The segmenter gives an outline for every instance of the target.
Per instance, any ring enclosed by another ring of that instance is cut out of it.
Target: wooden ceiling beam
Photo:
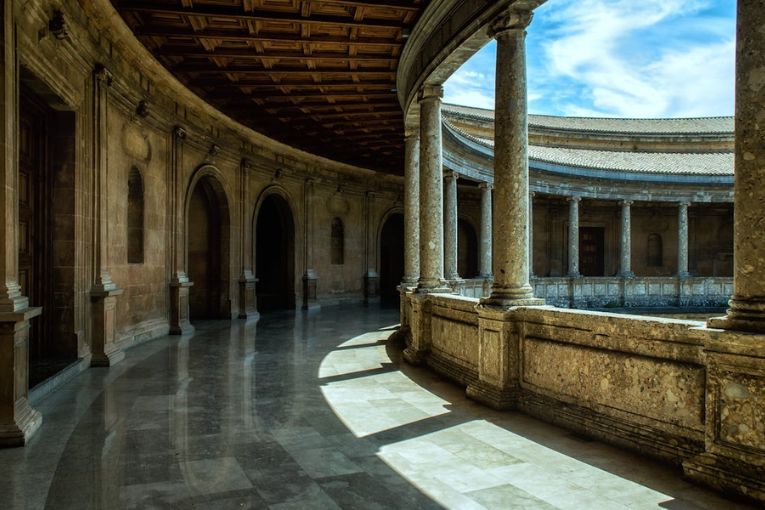
[[[224,58],[266,60],[277,60],[307,62],[325,61],[340,62],[380,62],[388,64],[397,62],[399,59],[388,56],[362,56],[350,57],[346,55],[311,55],[270,52],[261,54],[256,52],[255,48],[247,49],[233,49],[219,48],[213,51],[209,52],[194,48],[172,47],[162,47],[155,51],[157,55],[169,57],[198,58]]]
[[[352,7],[368,7],[386,9],[395,9],[410,12],[419,12],[423,7],[422,5],[413,5],[413,2],[409,0],[384,0],[380,1],[360,0],[309,0],[310,3],[317,3],[337,5]]]
[[[136,36],[155,37],[183,37],[197,39],[209,39],[248,42],[275,42],[280,43],[287,42],[315,44],[331,44],[346,47],[373,47],[396,48],[403,46],[404,41],[388,41],[368,38],[364,38],[351,41],[346,38],[340,37],[312,36],[304,39],[298,35],[293,36],[276,34],[268,35],[253,35],[243,32],[236,32],[225,30],[216,30],[206,29],[197,31],[182,29],[172,26],[165,27],[153,25],[148,27],[140,27],[135,30]]]
[[[128,12],[143,14],[152,14],[186,16],[190,18],[209,17],[217,17],[243,21],[278,22],[287,22],[299,25],[327,25],[336,27],[385,28],[400,30],[404,25],[400,22],[381,21],[366,19],[362,21],[356,21],[352,19],[339,16],[312,15],[311,17],[303,17],[299,14],[261,10],[250,12],[245,12],[241,9],[222,6],[197,5],[192,8],[177,7],[146,1],[124,1],[117,4],[117,10],[123,13]]]
[[[299,82],[266,83],[249,80],[232,81],[225,78],[195,79],[193,85],[199,87],[215,87],[216,91],[222,88],[245,88],[258,91],[291,89],[292,90],[306,90],[325,89],[329,90],[344,89],[364,89],[387,90],[392,92],[394,85],[394,81],[384,80],[374,80],[354,82],[350,81],[336,82],[316,82],[312,81],[308,82],[303,81]]]
[[[216,74],[231,73],[254,75],[265,75],[269,76],[290,75],[298,74],[305,75],[348,75],[352,76],[373,75],[386,75],[395,77],[395,71],[390,69],[374,70],[366,69],[360,70],[323,68],[309,69],[268,69],[246,66],[235,66],[219,67],[206,62],[204,63],[190,63],[187,62],[169,66],[173,71],[206,74],[212,73]]]

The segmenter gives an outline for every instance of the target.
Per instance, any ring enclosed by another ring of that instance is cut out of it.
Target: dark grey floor
[[[28,447],[0,451],[0,509],[305,508],[555,508],[578,507],[575,496],[592,508],[686,508],[720,508],[725,502],[682,481],[668,468],[645,462],[599,443],[582,441],[556,428],[513,413],[497,414],[464,400],[462,391],[422,370],[398,366],[398,353],[379,344],[387,335],[358,336],[397,323],[397,311],[353,306],[326,308],[314,314],[277,313],[263,316],[257,324],[210,322],[197,324],[197,333],[191,338],[165,337],[131,349],[123,363],[110,369],[89,369],[37,404],[45,422]],[[635,492],[622,507],[626,487]]]

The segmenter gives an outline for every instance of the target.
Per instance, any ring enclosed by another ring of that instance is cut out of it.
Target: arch
[[[479,273],[478,260],[478,253],[479,249],[477,232],[472,222],[462,216],[458,220],[458,274],[464,278],[473,278],[477,277]]]
[[[649,267],[659,267],[663,266],[663,243],[662,236],[657,233],[650,233],[647,238],[646,253],[646,265]]]
[[[143,178],[140,171],[137,167],[133,166],[130,170],[128,178],[127,217],[127,262],[133,264],[140,264],[144,262],[144,185]]]
[[[189,306],[191,319],[231,319],[230,287],[231,225],[228,195],[222,183],[218,169],[210,165],[204,165],[196,170],[190,181],[187,193],[185,207],[186,268],[190,279],[194,284],[190,291]]]
[[[393,208],[384,215],[379,232],[378,243],[380,252],[379,263],[379,288],[382,306],[398,306],[399,298],[397,287],[402,281],[404,274],[404,216],[400,208]]]
[[[258,308],[260,312],[283,309],[293,309],[295,305],[295,222],[288,194],[282,187],[272,186],[262,192],[255,209],[253,220],[254,233],[253,237],[255,262],[254,266],[257,279],[256,290]]]
[[[339,217],[335,217],[332,221],[331,226],[331,242],[330,246],[331,252],[331,264],[336,265],[340,265],[344,264],[344,226],[343,222]]]

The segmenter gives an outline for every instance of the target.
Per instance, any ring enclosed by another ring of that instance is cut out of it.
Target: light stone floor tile
[[[165,337],[130,349],[124,362],[112,368],[87,370],[38,403],[45,423],[27,448],[0,451],[0,510],[61,509],[242,508],[307,509],[361,508],[426,509],[615,509],[728,510],[748,508],[682,480],[676,469],[595,441],[586,441],[564,430],[514,412],[498,413],[467,399],[462,389],[424,369],[401,364],[399,350],[383,344],[392,331],[379,331],[397,320],[397,311],[360,307],[326,307],[316,314],[282,313],[264,314],[258,323],[224,322],[199,323],[193,337]]]

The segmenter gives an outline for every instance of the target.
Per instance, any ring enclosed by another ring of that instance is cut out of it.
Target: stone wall
[[[466,387],[467,396],[499,409],[516,409],[593,437],[682,465],[690,477],[765,501],[765,435],[762,428],[765,379],[765,349],[756,335],[704,328],[696,322],[543,307],[517,307],[504,310],[483,307],[474,299],[443,294],[425,295],[407,292],[405,298],[408,335],[407,360],[425,363],[435,371]]]

